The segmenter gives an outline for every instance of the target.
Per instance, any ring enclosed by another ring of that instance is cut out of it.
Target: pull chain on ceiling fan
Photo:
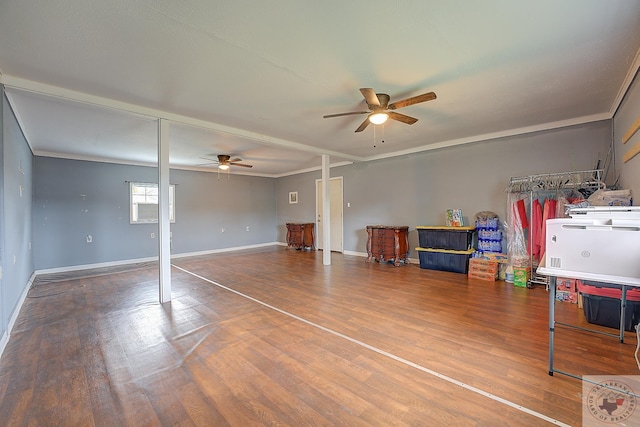
[[[436,99],[436,94],[432,91],[424,94],[408,98],[389,104],[390,98],[389,94],[380,93],[376,94],[372,88],[361,88],[360,90],[367,104],[369,111],[359,111],[324,115],[323,118],[328,118],[351,115],[368,114],[367,117],[354,132],[362,132],[370,123],[377,124],[385,123],[389,118],[410,125],[418,121],[418,119],[390,110],[395,110],[419,103]]]

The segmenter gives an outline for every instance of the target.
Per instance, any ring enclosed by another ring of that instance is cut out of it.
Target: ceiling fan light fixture
[[[377,125],[382,124],[386,122],[388,118],[388,114],[386,113],[374,113],[369,116],[369,121],[373,124]]]
[[[229,170],[230,166],[227,164],[221,163],[223,164],[219,164],[218,168],[223,171],[225,171]]]

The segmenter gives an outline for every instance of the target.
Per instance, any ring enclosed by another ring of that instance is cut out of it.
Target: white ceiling
[[[320,154],[330,154],[332,163],[370,160],[533,131],[611,118],[638,68],[640,43],[640,2],[628,0],[482,0],[351,1],[130,0],[4,0],[0,2],[0,71],[11,103],[34,153],[40,155],[140,164],[155,164],[158,117],[169,120],[170,162],[174,167],[191,168],[206,162],[201,158],[219,154],[237,155],[255,168],[236,172],[280,176],[321,166]],[[398,110],[420,120],[412,126],[393,121],[357,133],[353,132],[366,116],[358,115],[324,119],[325,114],[366,110],[360,87],[369,87],[390,95],[392,101],[432,91],[438,99]]]

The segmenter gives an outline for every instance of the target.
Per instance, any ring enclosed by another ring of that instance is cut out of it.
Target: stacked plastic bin
[[[473,250],[473,244],[475,228],[473,227],[429,226],[417,226],[420,247],[416,248],[420,261],[420,268],[453,272],[467,274],[469,259]]]
[[[634,331],[636,326],[640,321],[640,288],[628,289],[626,298],[625,316],[621,323],[621,305],[622,291],[620,285],[590,281],[576,280],[577,291],[582,295],[584,315],[589,323],[618,329],[622,326],[627,331]]]

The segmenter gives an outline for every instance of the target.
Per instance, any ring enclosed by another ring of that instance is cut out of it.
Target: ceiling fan
[[[207,160],[212,160],[214,164],[218,164],[218,169],[224,171],[229,170],[231,166],[236,166],[248,168],[252,168],[254,166],[249,164],[239,163],[243,160],[239,158],[233,158],[229,155],[217,155],[217,160],[209,159]]]
[[[418,121],[418,119],[390,110],[394,110],[416,104],[436,99],[436,95],[433,91],[394,102],[389,104],[390,98],[389,94],[377,93],[371,88],[361,88],[360,90],[366,101],[369,111],[362,111],[341,113],[325,115],[322,118],[329,118],[349,115],[364,114],[368,114],[368,116],[354,132],[362,132],[370,123],[377,124],[382,124],[389,118],[411,125]]]

